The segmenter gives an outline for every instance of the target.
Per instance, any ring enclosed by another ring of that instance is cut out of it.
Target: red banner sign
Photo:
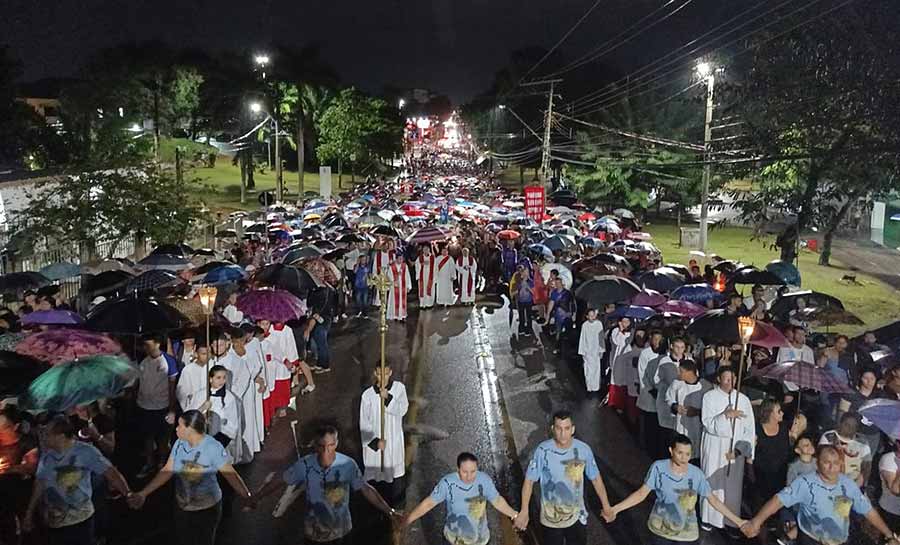
[[[545,200],[545,188],[542,186],[529,186],[524,189],[525,201],[525,211],[527,216],[538,222],[542,221],[544,216],[546,207]]]

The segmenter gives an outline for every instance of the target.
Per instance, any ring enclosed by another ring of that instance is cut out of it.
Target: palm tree
[[[316,122],[327,106],[333,95],[332,91],[328,87],[307,83],[284,84],[281,93],[280,114],[284,117],[292,116],[295,122],[295,136],[292,143],[296,150],[297,155],[299,194],[302,198],[304,188],[306,151],[307,147],[314,153],[318,138],[316,130]]]

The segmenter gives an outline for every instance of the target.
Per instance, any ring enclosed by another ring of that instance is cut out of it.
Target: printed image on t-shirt
[[[45,492],[43,502],[45,520],[50,528],[58,528],[80,523],[93,516],[94,510],[91,498],[93,492],[91,479],[93,474],[102,474],[110,467],[110,463],[103,457],[95,447],[83,443],[77,442],[63,455],[49,449],[42,457],[38,466],[37,478],[42,482]]]
[[[456,473],[449,474],[440,480],[431,493],[431,499],[437,503],[445,503],[448,510],[443,532],[445,538],[449,543],[461,545],[485,545],[491,540],[487,520],[487,504],[495,499],[499,495],[494,484],[487,475],[478,472],[473,483],[465,484]]]
[[[553,528],[566,528],[577,522],[587,523],[587,512],[584,505],[583,491],[585,478],[592,481],[599,474],[593,454],[585,443],[575,440],[569,449],[559,449],[551,439],[538,446],[529,465],[526,477],[530,480],[540,481],[541,493],[541,524]]]
[[[670,470],[670,460],[659,460],[652,465],[643,483],[655,492],[656,499],[648,519],[648,527],[652,533],[669,540],[691,542],[699,539],[699,527],[695,509],[698,499],[707,496],[710,491],[708,482],[700,469],[690,464],[685,475],[676,475]]]

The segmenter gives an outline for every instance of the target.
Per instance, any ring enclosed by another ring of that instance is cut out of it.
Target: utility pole
[[[553,117],[554,97],[555,84],[560,83],[563,79],[554,79],[531,82],[522,84],[522,86],[529,86],[550,84],[547,110],[545,114],[544,127],[544,132],[542,140],[542,158],[540,172],[540,176],[541,180],[545,186],[549,183],[550,175],[551,147],[551,134]]]
[[[279,133],[279,127],[277,118],[273,116],[274,129],[275,133],[275,149],[274,153],[276,166],[276,201],[280,203],[283,202],[283,191],[282,168],[280,156]]]
[[[705,252],[707,248],[708,234],[708,205],[711,171],[711,138],[714,100],[715,70],[707,63],[701,63],[698,67],[698,71],[707,81],[707,95],[704,134],[704,166],[702,178],[700,224],[699,239],[700,250]]]

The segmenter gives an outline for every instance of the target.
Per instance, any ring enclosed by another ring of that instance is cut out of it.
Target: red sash
[[[424,267],[425,260],[425,256],[419,256],[419,276],[418,280],[419,288],[419,297],[424,297],[425,293]],[[434,267],[435,261],[434,256],[429,256],[429,268],[427,286],[427,292],[428,296],[431,296],[434,282]]]
[[[406,283],[405,264],[401,266],[400,271],[397,271],[396,264],[391,264],[391,270],[393,278],[394,312],[395,316],[400,316],[400,309],[406,307],[406,294],[407,288]]]
[[[466,287],[466,295],[471,295],[473,288],[473,276],[471,269],[474,259],[469,255],[468,268],[466,271],[467,276]],[[461,257],[458,261],[460,271],[458,274],[458,280],[462,287],[462,278],[463,258]]]
[[[449,254],[448,256],[444,256],[444,257],[439,264],[438,267],[439,270],[442,269],[447,262],[450,258]]]
[[[376,268],[376,274],[381,272],[384,267],[382,263],[382,257],[384,253],[381,249],[376,254],[376,264],[375,262]],[[393,263],[394,257],[394,251],[388,251],[388,263]]]

